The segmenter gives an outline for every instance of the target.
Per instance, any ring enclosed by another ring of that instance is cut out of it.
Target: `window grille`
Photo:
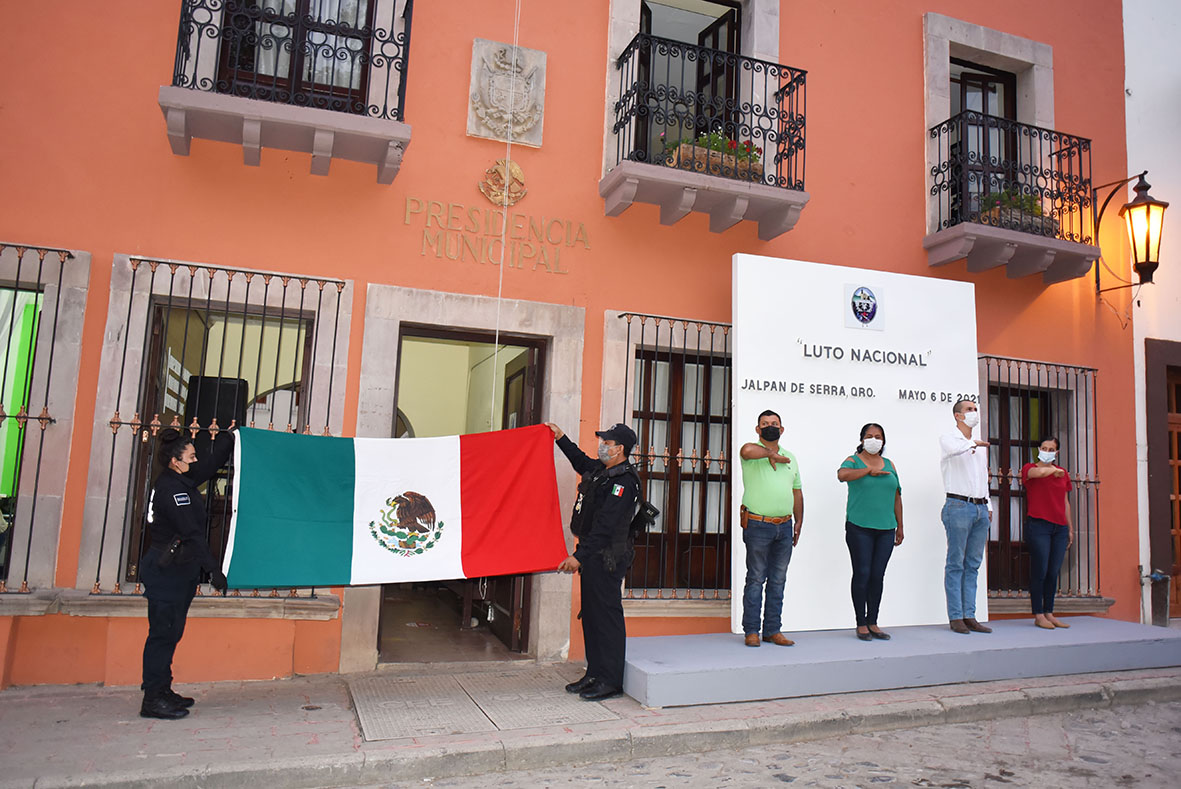
[[[139,560],[150,541],[143,512],[157,470],[155,436],[167,426],[189,431],[199,457],[217,433],[236,425],[304,433],[330,434],[343,282],[339,280],[136,258],[129,258],[130,295],[118,334],[120,340],[114,411],[108,423],[111,433],[105,472],[105,495],[92,593],[101,594],[111,560],[118,572],[111,591],[121,593],[125,582],[139,591]],[[232,476],[224,469],[203,487],[207,512],[206,536],[216,559],[223,557],[232,509]]]
[[[0,593],[10,591],[9,584],[20,578],[18,592],[29,593],[30,559],[34,553],[34,533],[49,525],[38,519],[38,506],[47,447],[53,451],[69,442],[68,429],[64,434],[51,409],[51,380],[58,335],[63,274],[73,255],[66,250],[38,247],[0,244],[0,377]]]
[[[667,598],[728,599],[730,595],[730,469],[729,457],[731,384],[730,325],[629,313],[619,316],[627,322],[628,365],[624,390],[631,393],[630,421],[639,441],[632,457],[644,483],[645,496],[662,511],[656,522],[636,543],[636,557],[626,579],[627,598]]]
[[[1023,464],[1036,461],[1038,447],[1043,436],[1056,436],[1060,443],[1058,462],[1069,474],[1074,488],[1068,495],[1076,537],[1065,558],[1059,582],[1060,596],[1097,596],[1100,592],[1098,494],[1099,482],[1095,447],[1095,369],[1050,363],[988,356],[979,357],[981,379],[987,382],[987,438],[990,444],[990,484],[994,513],[988,548],[988,589],[993,596],[1022,596],[1028,594],[1029,554],[1024,538],[1025,496],[1019,475]]]

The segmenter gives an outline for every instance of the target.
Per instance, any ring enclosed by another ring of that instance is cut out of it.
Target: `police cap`
[[[634,431],[626,425],[621,423],[617,423],[609,428],[595,433],[599,438],[612,440],[624,447],[625,454],[629,454],[632,450],[637,442],[637,437]]]

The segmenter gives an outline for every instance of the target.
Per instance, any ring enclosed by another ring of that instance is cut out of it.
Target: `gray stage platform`
[[[890,641],[860,642],[851,630],[790,633],[797,645],[785,648],[765,643],[759,648],[744,647],[741,636],[726,634],[629,638],[624,691],[645,706],[658,707],[757,700],[1015,678],[1177,666],[1181,664],[1181,631],[1094,617],[1070,617],[1071,628],[1052,631],[1036,628],[1030,620],[993,621],[993,634],[954,634],[946,625],[885,628],[893,637]]]

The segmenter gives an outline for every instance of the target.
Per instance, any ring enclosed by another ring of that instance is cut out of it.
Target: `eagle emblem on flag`
[[[444,523],[437,518],[435,509],[426,496],[414,491],[407,491],[386,500],[387,509],[382,509],[379,520],[369,522],[370,533],[379,544],[396,555],[407,556],[421,554],[430,549],[438,542],[443,530]]]

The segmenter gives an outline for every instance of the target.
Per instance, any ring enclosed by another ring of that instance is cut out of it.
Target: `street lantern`
[[[1132,249],[1133,267],[1139,277],[1139,282],[1107,288],[1100,288],[1100,264],[1106,265],[1100,256],[1095,265],[1095,284],[1097,293],[1152,283],[1154,271],[1158,268],[1164,213],[1169,204],[1155,199],[1149,195],[1150,184],[1145,179],[1147,170],[1139,174],[1094,188],[1092,192],[1092,211],[1098,203],[1098,191],[1107,187],[1113,187],[1094,217],[1093,225],[1095,244],[1099,244],[1099,230],[1105,210],[1118,191],[1134,179],[1138,179],[1134,189],[1136,196],[1119,210],[1120,216],[1124,219]]]
[[[1153,274],[1158,265],[1164,212],[1169,203],[1153,199],[1148,192],[1150,188],[1142,173],[1134,189],[1136,194],[1133,200],[1122,207],[1119,213],[1125,221],[1132,249],[1133,264],[1142,284],[1152,282]]]

